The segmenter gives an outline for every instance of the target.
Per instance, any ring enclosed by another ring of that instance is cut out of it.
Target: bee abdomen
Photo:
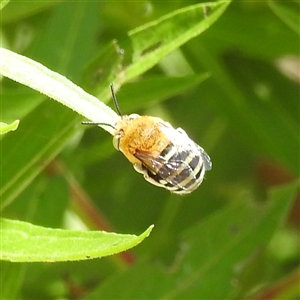
[[[155,174],[152,170],[147,170],[147,175],[152,179],[151,182],[155,181],[157,185],[159,185],[169,190],[174,193],[181,194],[186,194],[191,192],[197,188],[201,183],[203,179],[205,171],[203,164],[203,160],[202,156],[201,151],[191,151],[195,149],[179,151],[172,143],[161,153],[160,159],[164,160],[159,169]]]

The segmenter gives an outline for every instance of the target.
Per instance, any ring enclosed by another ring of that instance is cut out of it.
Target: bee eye
[[[121,134],[119,133],[120,134],[116,134],[113,138],[113,145],[115,149],[119,151],[120,149],[120,142]]]

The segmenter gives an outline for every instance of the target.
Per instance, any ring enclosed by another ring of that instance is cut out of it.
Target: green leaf
[[[108,99],[111,95],[110,89],[108,88],[110,83],[114,81],[115,75],[116,73],[120,72],[121,66],[123,59],[123,51],[119,47],[116,41],[112,41],[102,49],[89,65],[85,69],[83,73],[83,84],[84,88],[96,95],[101,99]]]
[[[83,69],[99,47],[95,42],[98,34],[99,19],[98,8],[100,3],[94,2],[74,1],[70,7],[70,3],[62,1],[59,5],[56,1],[56,6],[51,10],[50,19],[41,23],[42,29],[33,47],[27,56],[32,57],[37,61],[63,75],[75,82],[79,82],[81,73]]]
[[[286,299],[298,299],[300,295],[299,283],[300,275],[300,269],[299,267],[295,270],[294,270],[289,274],[274,284],[270,286],[269,286],[262,292],[258,294],[254,297],[251,298],[254,300],[267,299],[271,300]]]
[[[300,35],[300,15],[299,13],[300,9],[300,5],[299,1],[271,1],[269,0],[268,3],[269,6],[276,15],[292,30],[299,35]]]
[[[15,22],[17,21],[44,11],[55,5],[57,5],[57,2],[38,0],[34,2],[29,5],[28,6],[26,2],[18,1],[2,0],[1,5],[4,6],[9,3],[5,9],[2,13],[1,18],[1,23],[4,24]]]
[[[137,28],[129,32],[129,35],[132,41],[133,47],[133,63],[125,70],[126,80],[130,80],[154,66],[160,59],[181,46],[189,40],[197,36],[210,27],[222,14],[229,5],[231,1],[216,1],[218,2],[202,3],[182,8],[164,16],[161,18]]]
[[[1,0],[0,3],[0,10],[1,10],[8,4],[10,0]]]
[[[119,274],[99,286],[87,299],[118,299],[122,297],[128,299],[140,299],[144,294],[150,299],[193,299],[197,294],[197,299],[235,299],[234,295],[240,287],[231,283],[235,281],[239,282],[239,276],[247,265],[248,260],[259,250],[269,243],[273,236],[285,219],[295,194],[299,186],[299,182],[272,189],[267,205],[264,209],[247,204],[244,198],[240,199],[240,203],[233,205],[222,210],[202,221],[185,232],[181,239],[181,249],[177,254],[177,258],[173,263],[168,271],[164,270],[157,264],[143,262],[124,273]],[[116,291],[115,286],[120,286]],[[155,285],[155,289],[149,288]],[[139,289],[133,288],[138,286]]]
[[[114,125],[119,118],[117,114],[94,96],[90,95],[65,77],[57,73],[52,71],[41,64],[21,55],[15,53],[4,48],[0,48],[0,54],[1,58],[0,63],[0,68],[1,74],[9,78],[32,88],[48,96],[82,115],[86,118],[95,122],[99,122]],[[108,131],[112,132],[112,127],[104,126]]]
[[[26,265],[24,264],[13,264],[6,261],[4,261],[0,260],[0,268],[1,272],[0,273],[1,291],[0,293],[1,299],[18,299],[18,294],[21,287],[26,269]]]
[[[34,109],[43,101],[46,100],[44,96],[31,89],[21,85],[21,88],[17,90],[15,89],[11,90],[4,88],[0,91],[1,103],[1,114],[2,120],[7,120],[8,123],[16,119],[20,119],[21,120]]]
[[[179,276],[181,283],[176,286],[173,291],[164,296],[169,299],[172,298],[191,298],[193,294],[201,295],[201,299],[233,299],[238,286],[232,285],[232,280],[238,279],[247,263],[259,248],[262,248],[270,242],[275,233],[285,220],[296,192],[299,187],[299,182],[294,183],[272,189],[269,194],[269,198],[265,207],[257,206],[250,207],[245,203],[241,202],[246,199],[241,198],[238,204],[227,208],[201,223],[184,234],[184,243],[190,246],[186,254],[185,262],[182,266]],[[190,267],[187,275],[185,268],[187,264]],[[213,290],[210,288],[215,284],[219,288]]]
[[[45,101],[46,97],[32,90],[28,95],[22,93],[25,89],[10,89],[11,82],[4,81],[9,84],[3,85],[2,101],[3,115],[6,119],[11,121],[15,117],[22,120],[21,125],[21,130],[16,131],[13,136],[5,135],[0,147],[2,157],[0,177],[0,196],[1,208],[5,207],[19,195],[24,189],[65,146],[72,137],[83,129],[79,122],[83,119],[71,110],[53,101]],[[68,14],[70,7],[67,3],[63,3],[55,8],[49,22],[42,22],[37,26],[43,28],[43,32],[36,42],[32,55],[52,66],[56,70],[69,70],[73,77],[80,77],[79,72],[86,63],[85,59],[90,58],[90,44],[85,42],[87,36],[92,36],[91,32],[95,32],[94,24],[96,20],[97,10],[94,3],[90,5],[78,3],[72,5],[72,11],[77,14]],[[58,97],[57,100],[71,108],[88,111],[95,114],[96,122],[115,123],[113,117],[119,118],[114,111],[103,104],[96,98],[88,94],[61,75],[26,57],[25,57],[3,48],[0,52],[0,71],[9,73],[8,77],[25,84],[49,96]],[[79,28],[74,35],[74,21]],[[75,46],[80,46],[80,52],[73,51]],[[57,42],[49,42],[49,36]],[[108,117],[108,119],[102,121],[101,116]],[[109,132],[113,128],[105,126]],[[109,118],[105,112],[112,113]],[[86,120],[90,118],[83,112]],[[85,13],[90,18],[84,18]],[[105,87],[108,92],[109,87]]]
[[[19,120],[15,120],[15,121],[9,124],[8,124],[1,122],[0,123],[0,134],[4,134],[11,131],[15,131],[18,127],[20,121]]]
[[[190,75],[181,77],[149,76],[144,76],[140,80],[128,83],[123,86],[120,90],[117,95],[119,104],[122,112],[129,113],[133,112],[151,105],[162,102],[162,100],[165,100],[185,92],[201,83],[210,76],[207,74],[194,74]],[[137,97],[139,97],[139,101],[137,101]]]
[[[83,231],[55,229],[42,227],[19,221],[4,219],[0,219],[1,246],[0,253],[1,260],[6,260],[16,262],[53,262],[79,260],[98,258],[118,253],[129,249],[137,245],[149,235],[154,225],[149,227],[146,231],[139,236],[133,235],[125,235],[100,231]]]
[[[75,126],[80,123],[80,118],[70,110],[53,101],[49,103],[45,101],[23,119],[18,130],[13,134],[5,135],[3,139],[0,141],[1,145],[0,149],[1,153],[0,191],[0,196],[1,208],[6,206],[18,196],[23,189],[28,185],[35,176],[41,172],[45,167],[57,154],[65,145],[65,144],[78,130]]]
[[[18,130],[0,137],[0,199],[4,204],[3,217],[18,219],[42,226],[58,228],[65,222],[75,229],[74,223],[69,224],[68,187],[63,176],[72,176],[92,202],[92,216],[83,205],[76,211],[87,226],[94,226],[95,214],[111,222],[112,227],[123,233],[139,233],[155,222],[159,229],[132,251],[100,259],[58,263],[14,263],[2,260],[0,293],[3,299],[81,299],[96,288],[94,299],[125,299],[161,299],[166,297],[202,299],[213,296],[219,291],[223,299],[244,299],[252,297],[249,293],[268,283],[270,291],[299,265],[298,251],[281,239],[282,233],[299,232],[291,221],[299,219],[296,204],[289,215],[288,223],[274,234],[271,243],[264,226],[258,225],[264,217],[270,221],[268,210],[277,199],[266,196],[266,185],[292,179],[299,171],[299,85],[273,67],[279,58],[299,56],[298,1],[273,1],[279,13],[275,12],[267,1],[232,1],[224,13],[208,30],[174,50],[150,69],[129,81],[116,64],[119,58],[111,44],[111,39],[117,39],[121,48],[125,49],[124,62],[130,68],[132,49],[128,32],[193,4],[199,5],[199,1],[142,1],[127,3],[107,1],[47,2],[40,0],[36,2],[11,1],[1,12],[2,33],[5,47],[30,58],[65,76],[106,103],[109,93],[107,83],[113,75],[120,80],[112,80],[117,88],[126,82],[117,93],[122,113],[138,113],[137,109],[144,109],[148,113],[161,116],[175,126],[180,126],[210,154],[214,164],[214,170],[207,174],[205,182],[196,192],[183,198],[179,198],[149,184],[134,171],[130,163],[112,147],[110,135],[96,127],[87,130],[81,140],[84,128],[79,124],[83,116],[31,89],[28,93],[24,87],[5,78],[1,82],[0,109],[1,121],[9,123],[20,119]],[[243,225],[229,237],[224,227],[237,222],[239,212],[248,226],[248,238]],[[137,64],[158,49],[150,42],[133,63]],[[65,167],[58,172],[45,168],[53,158]],[[196,77],[184,75],[211,73],[210,78],[197,86]],[[279,226],[285,214],[284,207],[281,214],[272,213],[273,221]],[[125,271],[123,266],[131,263],[123,258],[129,254],[138,262]],[[82,72],[94,56],[96,61],[86,74]],[[199,23],[210,14],[204,10]],[[291,195],[286,195],[283,200],[289,205]],[[245,255],[235,264],[234,256]],[[286,67],[297,67],[297,59]],[[102,67],[106,77],[98,76]],[[293,295],[281,293],[282,298]],[[139,36],[143,42],[142,31]]]

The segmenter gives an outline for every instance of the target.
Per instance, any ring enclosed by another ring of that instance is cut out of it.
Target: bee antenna
[[[97,125],[97,126],[99,125],[108,126],[114,129],[116,128],[112,125],[107,123],[102,123],[90,121],[82,121],[81,124],[84,125]]]
[[[113,100],[116,110],[120,117],[121,115],[122,117],[122,114],[120,110],[120,109],[116,96],[114,89],[113,83],[110,83],[111,92]]]

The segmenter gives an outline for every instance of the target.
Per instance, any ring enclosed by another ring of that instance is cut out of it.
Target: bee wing
[[[185,186],[181,184],[183,180],[186,179],[193,170],[191,168],[181,157],[177,157],[177,159],[170,160],[166,160],[163,156],[155,157],[151,156],[151,154],[138,151],[135,156],[141,161],[148,175],[144,175],[145,179],[152,183],[152,184],[166,188],[174,192],[178,190],[183,191],[187,190]],[[182,167],[183,169],[180,174],[178,172]]]
[[[168,180],[169,176],[170,176],[176,172],[180,166],[184,163],[182,160],[167,160],[162,156],[155,157],[150,154],[150,153],[139,151],[137,151],[135,155],[142,163],[153,175],[158,176],[157,180],[161,179],[173,184],[177,184],[177,182],[172,183],[174,182],[172,180]]]
[[[198,146],[200,149],[201,155],[202,157],[205,170],[208,171],[212,169],[212,164],[211,160],[209,156],[204,149],[199,146]]]
[[[163,167],[166,162],[164,158],[160,156],[156,157],[147,152],[137,150],[134,156],[140,160],[145,167],[153,172],[153,174],[154,174],[158,173],[161,168]]]

